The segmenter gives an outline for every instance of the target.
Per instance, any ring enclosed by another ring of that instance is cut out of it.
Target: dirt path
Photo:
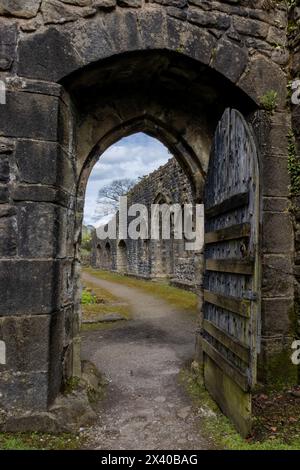
[[[84,279],[96,283],[130,304],[133,310],[133,319],[115,326],[111,329],[83,332],[83,359],[90,359],[109,380],[108,392],[99,414],[99,423],[89,431],[88,437],[93,448],[114,450],[163,449],[207,449],[212,447],[211,443],[199,433],[199,419],[193,411],[190,400],[178,382],[178,373],[185,363],[193,359],[196,315],[177,310],[172,306],[137,289],[107,281],[101,280],[84,273]]]

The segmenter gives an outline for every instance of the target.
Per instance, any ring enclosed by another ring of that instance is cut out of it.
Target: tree
[[[97,203],[94,217],[92,218],[96,221],[105,216],[109,214],[113,214],[117,212],[119,205],[119,201],[120,197],[126,195],[133,187],[136,183],[136,180],[125,178],[116,180],[100,189],[98,193]]]

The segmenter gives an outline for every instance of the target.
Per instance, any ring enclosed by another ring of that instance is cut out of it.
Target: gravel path
[[[109,380],[107,395],[99,411],[99,422],[87,432],[90,447],[95,449],[118,450],[158,449],[175,450],[185,449],[189,450],[208,449],[213,447],[212,443],[201,435],[201,417],[195,415],[191,402],[178,381],[178,374],[181,368],[193,358],[196,319],[194,314],[181,311],[161,300],[132,287],[98,279],[88,274],[84,274],[84,280],[96,283],[130,304],[133,310],[133,320],[116,324],[110,329],[83,332],[82,336],[83,346],[82,351],[83,359],[91,360]]]

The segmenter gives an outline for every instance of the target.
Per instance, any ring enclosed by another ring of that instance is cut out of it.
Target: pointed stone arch
[[[291,218],[288,211],[287,137],[291,119],[285,107],[287,78],[285,68],[267,55],[269,30],[282,33],[277,24],[287,25],[287,17],[281,7],[270,15],[259,8],[229,5],[216,1],[208,11],[196,5],[170,11],[167,6],[151,2],[144,3],[142,8],[113,8],[108,13],[98,10],[91,19],[76,15],[65,24],[45,24],[36,31],[27,32],[12,18],[5,18],[5,45],[4,54],[7,82],[7,105],[0,119],[1,150],[6,156],[9,174],[2,176],[1,193],[4,241],[1,245],[0,293],[1,339],[6,345],[7,361],[1,373],[5,379],[0,381],[1,405],[13,412],[17,400],[20,410],[46,410],[59,393],[63,382],[72,376],[80,375],[78,337],[80,320],[79,275],[79,244],[85,188],[91,169],[104,150],[121,137],[140,130],[160,139],[175,154],[195,184],[198,200],[202,197],[203,180],[208,166],[209,152],[215,127],[226,107],[237,108],[253,125],[262,163],[262,238],[264,287],[262,300],[263,326],[260,358],[263,381],[275,374],[268,366],[285,356],[288,372],[292,377],[295,372],[289,361],[289,347],[294,331],[290,316],[294,303],[293,281],[289,282],[278,291],[275,273],[279,271],[292,272],[294,242]],[[271,90],[277,92],[277,107],[272,116],[268,116],[260,109],[261,98]],[[22,340],[12,343],[10,330],[17,327]],[[26,335],[29,319],[31,327],[30,339]],[[30,389],[24,394],[24,383],[30,383]],[[20,357],[30,357],[29,362],[19,361]],[[253,31],[258,31],[262,38],[253,37]],[[72,334],[68,333],[71,316]]]

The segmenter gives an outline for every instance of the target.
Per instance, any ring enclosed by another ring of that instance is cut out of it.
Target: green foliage
[[[289,20],[287,28],[287,35],[290,37],[294,32],[298,30],[298,24],[293,20]]]
[[[275,90],[270,90],[260,97],[260,102],[262,107],[269,112],[272,113],[274,112],[277,106],[278,94]]]
[[[291,183],[290,188],[290,192],[292,196],[300,196],[300,160],[297,155],[295,139],[294,135],[292,131],[290,131],[288,137],[288,170],[290,175]]]
[[[76,450],[81,448],[84,445],[83,438],[75,434],[61,434],[57,436],[52,434],[36,433],[18,433],[14,434],[8,433],[0,433],[0,450]]]
[[[294,8],[292,7],[298,6],[296,5],[300,2],[297,0],[284,0],[284,1],[289,9]]]
[[[92,294],[89,290],[85,289],[84,289],[82,293],[82,305],[92,305],[97,303],[97,299],[95,295]]]
[[[90,253],[92,248],[92,238],[91,233],[85,232],[82,235],[81,249],[86,251]]]
[[[70,394],[79,387],[80,379],[77,377],[70,377],[64,384],[63,391],[65,395],[69,395]]]

